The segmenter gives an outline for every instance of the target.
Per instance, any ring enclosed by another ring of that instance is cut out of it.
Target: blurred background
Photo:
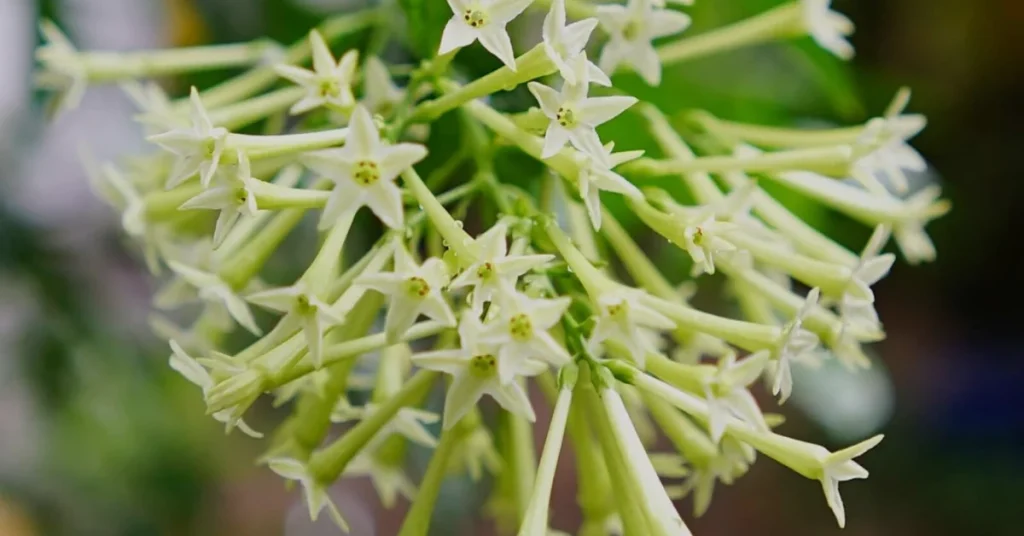
[[[265,35],[289,44],[327,14],[358,8],[361,0],[0,0],[0,323],[0,536],[45,534],[120,535],[186,534],[305,535],[336,533],[332,527],[308,524],[296,492],[287,493],[280,478],[254,463],[262,444],[237,434],[226,436],[205,414],[198,391],[166,366],[166,347],[148,332],[149,299],[155,286],[134,250],[125,247],[116,215],[91,194],[78,162],[77,150],[85,142],[101,159],[146,150],[138,127],[131,122],[132,106],[116,87],[92,88],[79,109],[47,124],[41,97],[29,87],[39,17],[52,17],[81,48],[121,50],[243,40]],[[800,375],[783,433],[837,447],[880,431],[887,439],[864,459],[872,478],[843,485],[849,521],[844,535],[962,534],[981,535],[1021,534],[1024,493],[1024,249],[1016,209],[1024,205],[1024,183],[1018,179],[1024,115],[1018,101],[1024,93],[1024,4],[1018,0],[835,0],[835,7],[855,20],[857,58],[841,65],[808,41],[774,45],[688,63],[667,72],[661,89],[644,88],[636,79],[622,81],[636,95],[656,101],[667,113],[700,106],[727,118],[768,123],[812,119],[851,125],[881,112],[900,84],[914,88],[911,110],[929,116],[929,128],[913,142],[933,168],[917,182],[940,181],[955,210],[930,228],[940,253],[937,263],[912,268],[901,261],[877,288],[878,308],[890,338],[873,348],[877,367],[854,377],[830,367]],[[839,534],[818,486],[763,458],[737,485],[718,488],[710,512],[690,524],[697,534]],[[396,517],[383,515],[367,482],[346,479],[335,491],[357,534],[393,534]],[[436,534],[491,534],[490,524],[465,518],[480,503],[464,483],[450,482],[440,505]],[[693,33],[761,11],[778,0],[696,0]],[[857,249],[868,232],[811,206],[798,206],[801,214]],[[559,473],[553,527],[576,527],[572,474]],[[267,405],[255,408],[254,427],[268,429],[282,416]],[[534,42],[541,14],[518,22],[517,30]],[[207,85],[216,77],[166,81],[178,95],[190,83]],[[459,61],[480,62],[480,71],[493,67],[482,55],[468,54]]]

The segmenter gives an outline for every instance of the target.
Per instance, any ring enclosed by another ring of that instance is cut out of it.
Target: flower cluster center
[[[341,87],[337,79],[333,78],[325,78],[320,81],[318,89],[319,96],[324,98],[335,97],[339,96],[341,91]]]

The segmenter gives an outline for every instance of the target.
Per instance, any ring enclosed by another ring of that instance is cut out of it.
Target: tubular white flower
[[[785,326],[781,341],[773,353],[773,358],[768,367],[772,388],[772,393],[779,397],[780,403],[784,403],[791,395],[793,382],[791,367],[793,362],[800,360],[802,356],[812,351],[817,347],[819,340],[817,336],[802,327],[804,320],[813,310],[817,304],[820,293],[819,289],[813,288],[809,293],[803,305],[792,320]]]
[[[848,328],[866,330],[878,330],[881,322],[874,307],[874,294],[870,287],[887,275],[895,261],[895,254],[880,254],[890,236],[890,230],[884,225],[879,225],[875,229],[853,270],[851,285],[856,288],[856,293],[846,291],[839,303],[839,309],[844,330]]]
[[[646,511],[649,521],[656,524],[658,529],[656,533],[668,535],[687,535],[691,533],[676,510],[651,462],[647,452],[639,438],[620,397],[610,384],[598,392],[613,430],[615,439],[623,460],[629,469],[628,473],[638,480],[643,497],[638,499]]]
[[[440,420],[440,416],[432,412],[410,407],[402,407],[374,439],[381,441],[393,434],[399,434],[410,441],[429,448],[437,448],[437,439],[427,430],[426,425],[432,424]],[[331,415],[331,422],[342,423],[358,419],[363,419],[370,415],[379,408],[379,404],[373,403],[368,403],[360,407],[351,406],[346,399],[341,399]]]
[[[661,67],[658,55],[652,44],[653,39],[677,34],[688,28],[691,22],[690,17],[678,11],[655,8],[653,0],[630,0],[626,6],[616,5],[602,5],[598,7],[597,17],[603,27],[610,36],[610,41],[605,45],[599,60],[599,66],[606,73],[613,74],[618,67],[624,64],[629,65],[651,86],[659,86],[661,79]]]
[[[416,487],[408,477],[402,465],[380,461],[369,446],[356,456],[346,467],[344,473],[345,477],[366,476],[370,478],[384,508],[389,510],[395,507],[399,494],[411,501],[416,497]]]
[[[587,97],[590,78],[585,66],[587,57],[582,53],[574,61],[572,66],[576,76],[577,84],[563,83],[560,92],[537,82],[530,82],[527,86],[538,102],[542,111],[550,120],[545,136],[541,157],[546,159],[554,156],[568,143],[579,150],[589,154],[597,159],[602,165],[610,166],[604,148],[596,131],[596,127],[612,119],[637,102],[637,98],[625,96]]]
[[[256,196],[252,189],[253,183],[258,180],[252,177],[250,163],[248,158],[243,151],[237,150],[237,157],[238,161],[236,175],[225,184],[208,188],[184,203],[178,208],[182,210],[199,209],[216,210],[220,211],[215,226],[213,237],[214,247],[218,247],[242,217],[254,217],[258,211]]]
[[[717,444],[721,439],[729,418],[733,417],[743,420],[758,429],[767,431],[769,428],[755,399],[747,387],[759,378],[769,362],[771,352],[759,351],[737,362],[735,353],[729,353],[719,359],[718,368],[712,381],[704,387],[705,395],[709,410],[709,430],[712,441]]]
[[[336,62],[325,41],[318,31],[314,29],[309,33],[313,67],[312,71],[289,65],[276,65],[275,70],[279,75],[304,88],[307,92],[306,96],[291,107],[290,114],[298,115],[328,104],[344,112],[348,110],[356,103],[351,88],[354,79],[358,60],[358,51],[354,49],[347,52]]]
[[[266,290],[249,295],[246,299],[250,302],[264,308],[285,314],[281,321],[286,328],[279,326],[282,331],[289,332],[293,329],[301,329],[304,335],[309,354],[316,368],[322,367],[322,351],[324,330],[329,326],[340,325],[345,319],[308,289],[304,282],[300,281],[289,287]]]
[[[268,467],[277,474],[287,479],[299,482],[303,488],[310,517],[314,522],[318,517],[320,512],[326,508],[333,522],[344,532],[349,532],[349,526],[331,500],[327,493],[328,485],[320,482],[311,474],[307,465],[297,460],[286,458],[275,458],[267,461]]]
[[[848,60],[852,58],[855,52],[853,46],[847,41],[846,37],[854,32],[853,22],[843,14],[831,10],[831,0],[800,0],[803,10],[803,21],[808,33],[814,40],[820,46],[841,59]]]
[[[169,366],[180,374],[188,381],[200,387],[205,397],[214,386],[214,382],[208,371],[194,358],[187,353],[176,340],[171,339],[169,343],[172,351],[169,361]],[[213,413],[212,417],[225,425],[228,432],[235,427],[251,438],[262,438],[263,434],[255,431],[250,427],[238,416],[233,415],[233,411],[229,409]]]
[[[532,255],[508,255],[506,239],[508,228],[504,223],[498,223],[475,240],[478,247],[479,259],[452,280],[448,288],[455,289],[473,286],[472,305],[474,310],[481,311],[485,302],[501,301],[504,294],[514,292],[515,286],[520,276],[552,260],[555,256],[546,254]]]
[[[349,137],[344,147],[339,149],[329,149],[308,153],[302,157],[303,164],[319,174],[335,182],[335,186],[324,210],[320,222],[321,229],[328,228],[345,215],[356,212],[361,206],[368,206],[386,226],[399,229],[405,222],[400,188],[394,182],[399,174],[425,157],[428,151],[419,144],[401,143],[389,146],[382,142],[376,125],[369,112],[362,105],[357,105],[352,114]]]
[[[542,32],[544,49],[549,58],[557,66],[562,77],[569,85],[578,83],[576,75],[571,63],[578,55],[582,53],[593,31],[599,22],[596,18],[588,18],[566,25],[565,0],[553,0],[550,10],[544,20]],[[611,82],[607,75],[591,61],[587,60],[586,67],[591,82],[605,86],[612,86]]]
[[[486,324],[481,335],[482,342],[499,346],[498,355],[498,372],[502,381],[508,381],[515,373],[520,364],[538,360],[557,366],[561,366],[569,362],[571,358],[565,348],[560,345],[548,331],[557,324],[571,303],[570,298],[564,297],[553,299],[534,299],[520,293],[513,293],[500,307],[497,317]]]
[[[474,407],[483,395],[489,395],[505,409],[532,422],[536,420],[535,414],[525,391],[516,377],[533,377],[547,370],[547,364],[535,360],[521,359],[505,364],[497,346],[483,341],[480,337],[482,327],[473,315],[465,315],[459,327],[460,349],[442,350],[418,354],[412,357],[413,362],[422,367],[452,375],[453,380],[447,391],[443,422],[443,427],[447,429],[453,426]],[[503,369],[507,371],[504,381],[500,373]]]
[[[676,328],[676,323],[643,303],[642,299],[646,294],[642,291],[622,287],[602,294],[595,299],[599,310],[596,322],[587,345],[593,348],[606,341],[613,341],[624,346],[632,358],[640,367],[644,367],[646,352],[657,349],[651,347],[650,338],[645,336],[644,327],[662,331]]]
[[[88,74],[85,65],[74,46],[52,21],[44,20],[39,24],[45,43],[36,52],[36,57],[45,69],[36,75],[36,83],[42,87],[58,91],[56,112],[61,113],[78,107],[86,90]]]
[[[389,297],[389,305],[385,323],[385,333],[388,341],[398,341],[421,314],[450,326],[456,325],[457,320],[442,292],[449,279],[447,268],[442,260],[434,258],[427,259],[422,265],[417,265],[404,245],[397,245],[394,254],[394,271],[390,273],[377,273],[360,276],[355,282],[357,285],[375,290]]]
[[[362,102],[371,112],[386,115],[390,113],[393,109],[403,98],[404,91],[395,85],[385,64],[376,56],[370,56],[365,59],[363,70],[363,95]]]
[[[865,126],[857,141],[858,146],[867,147],[869,152],[859,158],[855,164],[855,175],[866,173],[871,176],[884,175],[898,193],[905,193],[908,188],[908,182],[905,172],[922,173],[927,170],[928,165],[924,158],[906,141],[918,134],[924,128],[926,121],[922,115],[903,113],[909,103],[910,95],[909,89],[903,87],[894,97],[883,116],[871,119]]]
[[[197,90],[193,85],[190,95],[190,104],[191,128],[175,128],[161,134],[150,136],[149,140],[159,145],[177,156],[167,180],[166,188],[170,189],[180,184],[197,173],[204,188],[208,186],[218,168],[229,131],[222,127],[215,127],[201,101]]]
[[[199,298],[205,301],[224,305],[231,317],[240,325],[255,335],[261,335],[262,332],[257,325],[249,307],[243,299],[236,294],[232,288],[217,275],[199,270],[189,266],[173,261],[167,262],[171,269],[186,282],[198,290]]]
[[[591,224],[595,230],[599,230],[601,225],[601,213],[600,190],[609,191],[618,193],[634,199],[643,199],[643,194],[637,187],[620,175],[612,171],[612,168],[640,157],[644,151],[632,151],[613,153],[614,143],[610,142],[602,148],[602,156],[598,158],[583,152],[578,153],[579,171],[577,178],[577,186],[579,190],[579,194],[585,205]]]
[[[516,71],[515,58],[510,38],[505,26],[527,8],[534,0],[447,0],[454,15],[447,24],[442,35],[438,55],[443,55],[477,41],[511,70]]]
[[[176,113],[169,98],[159,84],[152,82],[141,83],[134,81],[121,83],[122,89],[141,112],[133,118],[145,127],[148,134],[155,134],[176,128],[186,127],[188,123],[187,119]]]

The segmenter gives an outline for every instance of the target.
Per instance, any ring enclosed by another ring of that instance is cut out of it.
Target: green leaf
[[[444,27],[452,15],[451,9],[446,2],[439,0],[397,0],[406,16],[406,34],[410,50],[419,57],[424,58],[434,57],[438,49]]]

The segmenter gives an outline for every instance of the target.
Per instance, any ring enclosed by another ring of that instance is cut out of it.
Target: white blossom
[[[226,139],[229,133],[227,129],[214,126],[201,101],[197,90],[193,85],[190,95],[190,105],[191,123],[190,128],[177,128],[147,138],[177,156],[168,177],[166,187],[170,189],[180,184],[198,172],[203,188],[208,187],[220,163]]]
[[[855,52],[853,47],[845,38],[854,31],[853,22],[843,14],[831,10],[831,0],[800,0],[802,4],[804,21],[807,31],[817,44],[841,59],[848,60],[852,58]]]
[[[289,287],[266,290],[249,295],[247,301],[267,309],[286,314],[281,321],[285,326],[302,329],[310,356],[317,369],[322,365],[322,351],[324,330],[329,326],[338,325],[344,321],[344,317],[335,311],[308,289],[304,282],[300,281]]]
[[[261,331],[257,325],[249,307],[243,299],[237,295],[233,289],[217,275],[199,270],[189,266],[173,261],[169,261],[168,265],[174,272],[190,285],[197,289],[199,298],[205,301],[222,304],[237,323],[254,334],[261,335]]]
[[[301,114],[325,105],[333,106],[345,112],[356,103],[351,89],[358,61],[358,50],[349,50],[336,62],[325,41],[318,31],[314,29],[310,33],[309,38],[312,56],[313,70],[308,70],[289,65],[278,65],[274,68],[279,75],[303,87],[307,92],[306,96],[291,107],[290,113],[294,115]]]
[[[74,109],[80,104],[86,89],[88,73],[85,65],[74,46],[52,21],[44,20],[39,25],[45,42],[36,52],[36,57],[45,70],[35,75],[36,83],[42,87],[58,91],[55,112],[60,113]]]
[[[504,293],[513,292],[518,278],[527,272],[553,259],[553,255],[542,254],[532,255],[508,255],[506,237],[508,229],[504,223],[498,223],[476,239],[480,259],[466,269],[451,281],[449,288],[455,289],[473,286],[472,307],[479,312],[485,302],[494,301]]]
[[[711,382],[704,386],[705,395],[709,411],[709,431],[713,442],[718,443],[721,439],[730,418],[734,417],[743,420],[759,429],[767,431],[768,427],[756,400],[747,387],[760,377],[770,359],[770,351],[760,351],[737,362],[735,353],[731,352],[719,358],[718,368]]]
[[[676,328],[674,322],[643,303],[642,298],[646,295],[642,290],[623,288],[605,292],[597,298],[598,314],[596,322],[587,345],[595,349],[599,343],[610,341],[620,344],[629,352],[630,356],[640,367],[644,366],[647,352],[654,350],[649,338],[645,333],[645,328],[662,331]]]
[[[887,275],[895,261],[895,255],[880,253],[890,235],[889,229],[883,225],[878,225],[865,247],[853,271],[850,284],[854,288],[844,293],[839,303],[839,307],[844,329],[849,328],[868,330],[879,329],[880,321],[874,306],[874,294],[870,287]]]
[[[613,74],[620,65],[630,65],[651,86],[659,86],[661,79],[661,67],[657,52],[651,43],[655,39],[676,34],[686,29],[691,23],[690,17],[678,11],[656,8],[652,0],[630,0],[626,6],[616,5],[602,5],[598,7],[597,17],[603,27],[610,36],[610,40],[604,47],[598,64],[605,73]]]
[[[345,532],[349,531],[348,525],[337,508],[333,503],[328,495],[328,484],[320,482],[309,470],[307,465],[297,460],[288,458],[274,458],[267,461],[268,467],[277,474],[287,479],[299,482],[304,491],[310,517],[314,522],[318,517],[320,512],[326,508],[333,522]]]
[[[172,351],[169,361],[169,366],[180,374],[188,381],[201,388],[205,397],[214,385],[214,381],[207,370],[194,358],[187,353],[177,341],[172,339],[169,343]],[[217,412],[211,415],[214,419],[226,425],[228,431],[236,427],[245,434],[254,438],[262,438],[263,434],[255,431],[240,418],[233,416],[231,409]]]
[[[447,0],[453,14],[443,31],[438,56],[466,46],[477,40],[490,52],[511,70],[516,70],[514,53],[506,25],[526,9],[534,0]]]
[[[513,359],[510,366],[501,364],[503,358],[497,344],[485,342],[480,338],[482,327],[477,319],[471,315],[465,315],[459,327],[460,348],[453,350],[441,350],[414,355],[411,360],[419,366],[453,375],[453,379],[446,396],[443,427],[447,429],[453,426],[474,407],[483,395],[489,395],[505,409],[532,422],[536,417],[525,390],[516,377],[534,377],[548,369],[547,365],[539,361],[527,359]],[[511,372],[503,379],[499,371],[503,368]]]
[[[512,376],[516,375],[520,365],[535,360],[543,361],[558,366],[568,363],[571,358],[563,346],[559,344],[549,332],[560,320],[570,304],[570,298],[543,299],[531,298],[517,292],[500,305],[498,313],[495,318],[487,322],[481,335],[481,342],[498,346],[497,371],[502,382],[508,382]]]
[[[543,46],[548,57],[558,68],[560,74],[567,83],[572,84],[578,83],[574,70],[570,64],[578,55],[582,53],[593,31],[599,22],[596,18],[589,18],[566,25],[565,0],[553,0],[550,10],[544,20],[542,33],[543,37]],[[588,60],[585,67],[592,82],[604,86],[611,86],[611,82],[607,75],[592,62]]]
[[[809,293],[804,303],[795,316],[784,328],[782,338],[769,365],[769,375],[771,382],[773,394],[779,396],[780,403],[785,402],[791,394],[793,382],[791,368],[793,361],[798,361],[806,354],[810,353],[818,346],[819,340],[817,336],[802,327],[803,321],[817,305],[820,292],[819,288],[814,288]]]
[[[600,159],[586,153],[580,153],[578,157],[580,171],[576,178],[580,196],[587,210],[591,223],[595,230],[599,230],[601,225],[601,212],[600,191],[609,191],[621,194],[634,199],[643,200],[643,194],[637,187],[620,175],[612,171],[614,167],[641,157],[644,151],[632,151],[613,153],[614,143],[610,142],[601,148],[603,155]]]
[[[423,159],[428,151],[421,145],[408,143],[388,145],[382,142],[376,125],[369,112],[362,105],[357,105],[352,114],[349,137],[343,148],[317,151],[306,154],[303,158],[303,163],[317,173],[334,181],[335,186],[324,209],[320,222],[321,229],[328,228],[344,215],[352,214],[365,204],[387,227],[398,228],[403,225],[404,218],[401,191],[394,181],[401,172]]]
[[[256,196],[252,190],[253,181],[258,181],[251,174],[250,161],[243,151],[237,150],[238,161],[236,175],[223,184],[208,188],[178,207],[183,210],[194,209],[218,210],[220,212],[216,221],[213,237],[213,243],[215,247],[219,246],[242,217],[254,217],[258,211]]]
[[[449,280],[447,269],[443,261],[436,258],[427,259],[422,265],[418,266],[404,246],[397,246],[394,255],[394,271],[389,273],[382,272],[360,276],[356,281],[358,285],[373,289],[389,297],[389,304],[385,322],[385,330],[388,341],[397,341],[412,325],[420,314],[453,327],[457,322],[455,316],[445,299],[442,290]]]
[[[404,93],[393,81],[387,67],[378,56],[370,56],[364,61],[363,72],[363,96],[362,101],[371,112],[386,115],[402,100]]]
[[[537,82],[530,82],[527,86],[538,102],[542,111],[550,120],[545,136],[541,158],[549,158],[555,155],[568,143],[577,149],[597,158],[604,165],[608,165],[607,155],[596,131],[596,127],[614,118],[637,102],[636,98],[627,96],[587,97],[590,76],[585,68],[586,57],[583,53],[574,60],[573,70],[576,74],[577,84],[563,82],[560,92]]]

